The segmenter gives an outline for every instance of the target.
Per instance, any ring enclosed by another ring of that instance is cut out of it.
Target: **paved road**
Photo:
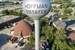
[[[15,48],[16,45],[14,44],[9,43],[5,44],[4,46],[2,46],[0,50],[32,50],[30,48],[26,46],[22,47],[19,47]]]
[[[0,50],[30,50],[32,49],[27,46],[23,47],[19,47],[15,48],[15,44],[13,44],[10,42],[8,42],[7,38],[10,36],[8,36],[10,32],[8,28],[7,29],[1,30],[0,31]]]
[[[11,10],[19,8],[21,8],[21,5],[10,5],[8,6],[0,6],[0,11],[6,10],[7,9]]]
[[[14,43],[13,45],[8,43],[1,47],[1,50],[21,50],[18,46],[16,49]]]
[[[15,44],[13,44],[9,42],[8,43],[7,37],[8,39],[9,35],[10,32],[8,28],[1,30],[0,31],[0,50],[22,50],[18,47],[19,48],[15,48]]]

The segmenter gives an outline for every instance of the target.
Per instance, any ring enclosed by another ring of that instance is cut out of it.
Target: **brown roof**
[[[75,42],[75,33],[73,32],[69,34],[68,39],[74,40]]]
[[[16,25],[12,30],[14,31],[14,35],[17,35],[18,33],[22,33],[23,36],[29,36],[32,31],[32,26],[27,22],[23,20],[20,21],[16,23]]]

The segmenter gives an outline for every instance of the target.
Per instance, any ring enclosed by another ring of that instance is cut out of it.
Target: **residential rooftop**
[[[20,16],[15,16],[11,15],[9,16],[4,16],[0,17],[0,24],[7,21],[14,19],[19,17]]]
[[[11,26],[12,26],[12,24],[18,21],[19,21],[25,17],[16,16],[10,15],[8,16],[4,16],[0,18],[0,29],[4,28],[8,27],[7,28]]]

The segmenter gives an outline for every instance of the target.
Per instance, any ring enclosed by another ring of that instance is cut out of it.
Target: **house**
[[[75,32],[72,31],[68,36],[67,38],[71,40],[71,41],[75,41]]]
[[[67,29],[65,30],[71,31],[75,31],[75,24],[74,24],[67,26]]]
[[[68,30],[68,39],[73,40],[71,41],[75,41],[75,24],[71,24],[73,25],[69,25],[66,30]]]
[[[8,15],[0,17],[0,29],[4,28],[5,27],[11,26],[14,22],[21,21],[19,20],[23,19],[23,17],[11,15]]]
[[[65,29],[66,25],[66,23],[60,18],[60,14],[58,13],[55,14],[49,17],[48,21],[48,25],[51,25],[49,26],[53,25],[55,28],[60,29]]]
[[[57,28],[58,30],[63,29],[65,29],[66,25],[66,23],[60,20],[56,20],[58,21],[53,22],[53,26]]]
[[[23,20],[19,20],[21,21],[16,22],[16,25],[10,29],[10,33],[16,36],[19,36],[19,33],[22,33],[23,37],[28,41],[28,37],[29,38],[32,31],[32,26],[27,22]]]
[[[48,15],[49,16],[48,20],[48,24],[51,25],[52,25],[53,22],[58,20],[59,18],[59,14],[57,13],[55,14],[51,14],[50,16]]]
[[[71,42],[75,41],[75,20],[65,20],[64,23],[65,21],[67,25],[66,28],[67,35],[68,37],[67,38],[71,40],[69,41],[73,41]]]

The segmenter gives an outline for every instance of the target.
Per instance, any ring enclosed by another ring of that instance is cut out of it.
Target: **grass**
[[[10,32],[8,28],[2,30],[0,30],[0,34],[9,34]]]

